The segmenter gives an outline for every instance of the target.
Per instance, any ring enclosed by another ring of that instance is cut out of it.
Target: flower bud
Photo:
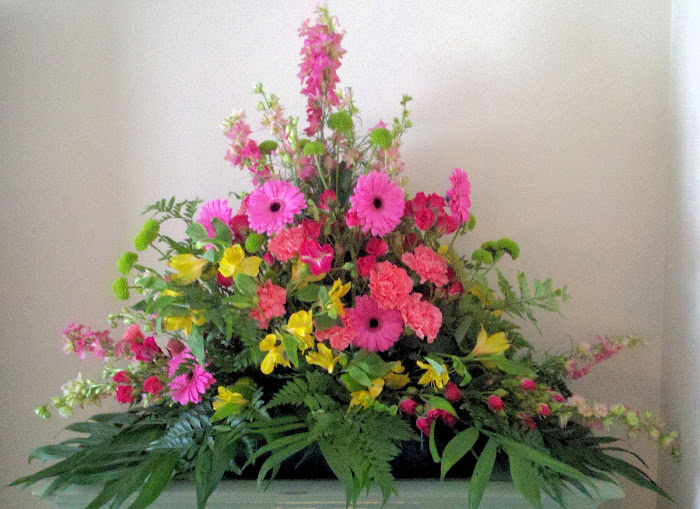
[[[128,282],[126,278],[122,277],[114,280],[112,287],[113,293],[116,298],[122,300],[126,300],[130,297]]]
[[[487,398],[487,403],[489,407],[492,411],[497,412],[501,411],[505,406],[505,405],[501,398],[495,395],[492,395]]]

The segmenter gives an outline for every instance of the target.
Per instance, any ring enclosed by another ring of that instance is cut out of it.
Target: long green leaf
[[[432,458],[435,463],[439,463],[441,460],[435,441],[435,430],[436,422],[437,421],[433,420],[430,425],[429,440],[429,448]]]
[[[180,460],[180,453],[177,451],[169,451],[157,462],[155,466],[138,496],[129,507],[129,509],[144,509],[156,499],[168,484],[172,476],[174,470],[177,466]]]
[[[204,366],[205,349],[205,342],[201,326],[194,325],[187,339],[188,345],[192,353],[200,364],[202,366]]]
[[[538,509],[542,508],[540,492],[538,484],[539,474],[530,462],[511,450],[505,449],[509,457],[510,471],[513,482],[525,499],[534,507]]]
[[[475,467],[470,481],[468,487],[468,501],[469,509],[478,509],[491,476],[497,452],[497,443],[495,439],[490,438],[480,455]]]
[[[472,427],[457,434],[447,445],[443,451],[441,463],[441,479],[443,479],[449,470],[472,449],[479,436],[479,432],[476,428]]]

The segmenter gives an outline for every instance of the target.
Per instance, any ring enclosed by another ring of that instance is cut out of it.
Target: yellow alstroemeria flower
[[[368,390],[355,391],[351,393],[351,398],[349,406],[351,408],[354,406],[361,406],[364,408],[368,408],[375,402],[377,397],[381,394],[384,386],[384,379],[376,379],[371,381],[371,385]]]
[[[351,281],[343,285],[341,280],[337,279],[334,283],[332,288],[329,292],[329,297],[335,309],[339,316],[343,317],[345,314],[344,307],[340,299],[347,294],[351,287]]]
[[[242,405],[248,402],[240,393],[234,392],[228,389],[223,386],[218,386],[218,393],[212,405],[214,411],[216,411],[221,407],[226,404],[232,403]]]
[[[161,295],[164,296],[178,297],[182,294],[173,290],[167,289],[161,292]]]
[[[240,273],[245,274],[251,277],[256,277],[259,272],[259,267],[262,261],[260,257],[255,256],[245,257],[245,253],[243,249],[238,243],[225,249],[222,257],[219,263],[219,272],[226,277],[234,277]]]
[[[431,384],[440,389],[444,388],[449,381],[449,375],[447,366],[443,363],[441,365],[443,369],[439,375],[431,364],[420,361],[417,361],[417,365],[421,368],[427,370],[420,379],[418,383],[422,385],[427,385]]]
[[[259,346],[260,350],[267,353],[261,365],[261,370],[263,374],[268,375],[273,371],[276,366],[281,365],[286,367],[290,367],[290,361],[285,356],[284,348],[276,334],[269,334],[260,342]]]
[[[396,390],[400,389],[407,385],[410,381],[410,379],[407,375],[403,374],[405,369],[400,361],[396,361],[394,365],[391,372],[384,376],[384,379],[390,388]]]
[[[286,329],[297,338],[301,340],[307,348],[313,348],[315,341],[312,335],[313,329],[313,312],[311,311],[300,310],[289,317]]]
[[[193,254],[188,253],[186,254],[180,254],[173,257],[167,262],[167,265],[177,271],[177,274],[173,276],[173,280],[183,284],[187,284],[192,282],[199,278],[208,262],[193,255]]]
[[[317,352],[312,352],[305,355],[306,361],[310,364],[317,365],[325,369],[332,374],[335,364],[340,360],[340,356],[334,357],[333,350],[329,348],[323,343],[317,343]]]
[[[182,330],[187,335],[189,335],[194,325],[203,325],[207,320],[202,316],[203,310],[192,310],[188,316],[183,316],[163,317],[163,325],[166,331],[175,331]]]
[[[477,338],[476,345],[472,352],[473,356],[501,354],[510,347],[510,343],[505,339],[505,333],[501,332],[496,333],[490,336],[488,336],[482,324],[481,330]]]

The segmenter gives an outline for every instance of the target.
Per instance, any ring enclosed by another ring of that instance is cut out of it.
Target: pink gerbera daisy
[[[374,235],[382,237],[394,230],[401,220],[405,208],[403,192],[397,183],[386,174],[378,171],[373,171],[366,175],[361,175],[358,179],[357,184],[350,199],[352,205],[348,213],[355,213],[360,226],[365,233],[370,232]]]
[[[248,197],[246,214],[252,229],[258,233],[265,233],[269,234],[280,232],[286,224],[291,223],[295,215],[306,208],[305,198],[298,188],[292,184],[285,181],[269,180],[251,193]]]
[[[213,200],[206,203],[201,207],[197,221],[199,223],[206,229],[208,237],[214,238],[216,234],[214,226],[212,224],[212,219],[218,219],[228,226],[233,234],[233,230],[230,225],[233,213],[233,211],[225,200]]]
[[[463,223],[469,220],[469,207],[471,206],[470,195],[470,184],[466,172],[456,167],[450,176],[450,180],[452,187],[447,191],[446,195],[449,200],[449,204],[452,215],[459,223]]]
[[[366,295],[356,298],[355,307],[347,310],[348,322],[357,335],[353,342],[355,346],[371,351],[386,351],[394,345],[399,338],[403,330],[403,324],[400,311],[381,309],[371,297]]]
[[[170,389],[170,394],[174,400],[184,406],[189,402],[197,404],[202,401],[201,395],[205,393],[216,381],[214,377],[203,369],[199,364],[196,364],[191,372],[180,375],[174,378],[168,385]]]

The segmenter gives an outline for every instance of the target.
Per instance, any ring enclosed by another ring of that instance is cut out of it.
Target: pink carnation
[[[388,246],[387,242],[380,238],[376,237],[372,237],[366,242],[365,249],[368,255],[379,256],[385,255],[388,251]]]
[[[369,286],[372,298],[384,309],[395,309],[408,299],[410,293],[413,287],[413,281],[405,270],[396,266],[389,262],[380,262],[371,272]]]
[[[258,233],[265,233],[269,234],[280,232],[285,225],[293,221],[294,216],[307,207],[305,197],[297,187],[286,181],[268,180],[261,187],[256,189],[248,196],[246,213],[251,228]]]
[[[434,341],[438,334],[442,323],[442,314],[440,309],[426,301],[422,300],[422,295],[419,293],[412,293],[409,297],[401,302],[399,309],[404,323],[413,330],[419,338],[426,339],[430,344]]]
[[[428,436],[430,435],[430,429],[432,422],[432,420],[427,418],[428,417],[421,417],[416,420],[416,427],[421,430],[422,433]]]
[[[355,346],[371,351],[385,351],[392,347],[399,338],[403,330],[403,325],[400,312],[380,308],[376,301],[365,294],[355,299],[355,307],[347,310],[346,314],[348,322],[357,335],[353,342]]]
[[[300,249],[306,238],[305,230],[301,225],[278,232],[267,244],[268,250],[278,261],[285,262],[297,256]]]
[[[412,253],[404,253],[400,260],[405,264],[420,277],[420,282],[424,283],[428,280],[438,287],[444,286],[448,281],[448,266],[444,258],[433,250],[425,246],[417,246]]]
[[[303,262],[308,264],[310,270],[313,275],[318,275],[329,272],[331,268],[334,253],[333,248],[330,244],[328,244],[321,246],[316,240],[306,240],[302,245],[299,251],[300,259]]]
[[[271,280],[267,280],[263,285],[257,288],[258,304],[256,309],[251,310],[250,315],[258,322],[261,329],[266,329],[269,325],[269,320],[274,317],[284,316],[285,312],[285,306],[287,294],[286,289],[272,283]]]
[[[451,403],[456,403],[462,399],[462,395],[458,387],[454,382],[450,381],[446,385],[443,392],[444,397]]]
[[[168,385],[170,389],[170,394],[174,400],[182,405],[185,405],[190,402],[199,404],[202,400],[201,395],[207,391],[216,380],[211,374],[207,372],[197,363],[191,372],[180,375],[174,378]]]
[[[360,257],[357,260],[356,264],[359,275],[363,278],[367,278],[370,276],[371,272],[376,266],[376,256],[372,255]]]
[[[114,374],[112,378],[113,381],[119,384],[127,384],[131,382],[131,373],[127,371],[122,370]]]
[[[450,180],[452,187],[447,191],[446,195],[449,200],[449,206],[452,213],[452,217],[460,223],[463,223],[469,220],[469,207],[471,206],[470,197],[470,183],[466,173],[459,168],[455,168],[450,176]]]
[[[332,349],[337,350],[345,350],[354,341],[357,336],[356,332],[352,327],[342,326],[335,326],[315,333],[316,338],[320,341],[324,340],[328,340]]]
[[[456,424],[457,418],[454,414],[446,410],[442,409],[433,408],[426,412],[426,418],[432,421],[439,419],[443,421],[448,426],[452,427]]]
[[[394,230],[401,220],[404,210],[404,195],[399,185],[386,174],[378,171],[373,171],[368,174],[359,176],[356,186],[350,200],[352,205],[349,211],[355,213],[363,232],[378,236],[383,236]]]
[[[133,392],[134,390],[132,386],[128,385],[118,385],[115,390],[115,397],[116,401],[126,404],[127,403],[132,403],[134,400]]]

